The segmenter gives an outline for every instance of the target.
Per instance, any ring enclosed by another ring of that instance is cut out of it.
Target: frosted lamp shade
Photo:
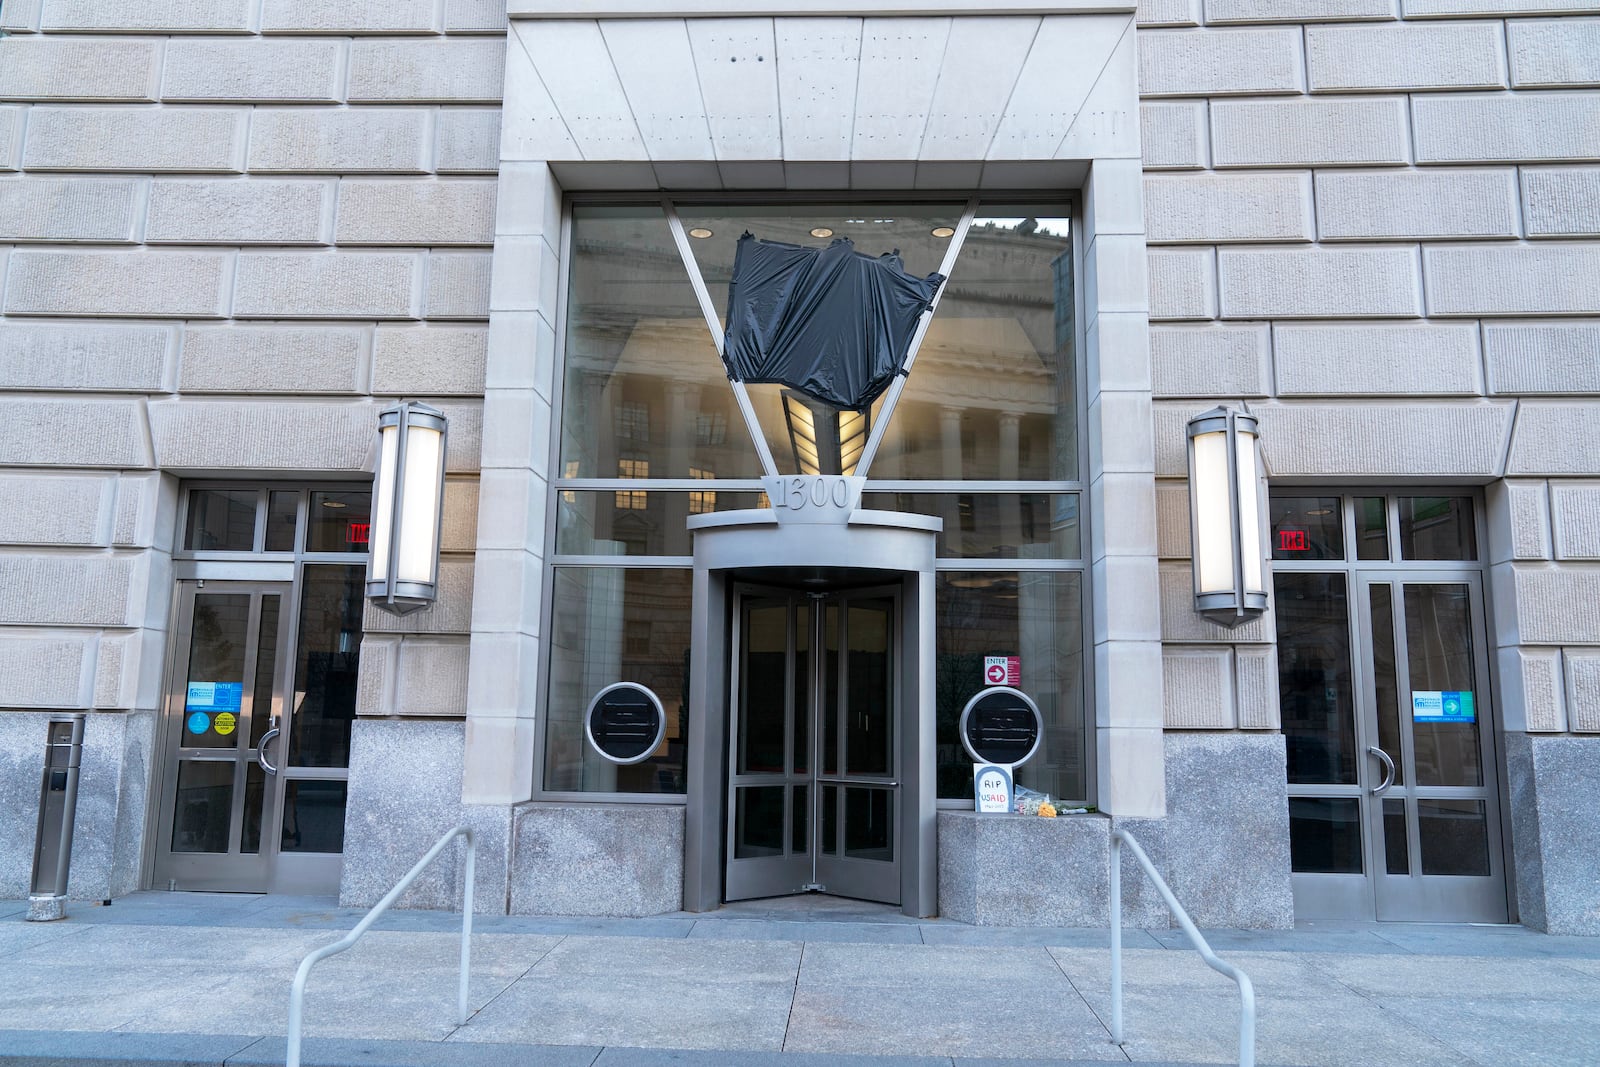
[[[377,606],[399,615],[430,606],[436,595],[447,425],[442,412],[419,403],[403,402],[380,413],[378,460],[375,478],[366,596]]]
[[[384,580],[388,574],[392,526],[390,519],[394,512],[398,451],[400,432],[398,425],[380,427],[379,452],[370,535],[368,575],[369,582]]]
[[[1242,589],[1246,592],[1265,593],[1260,517],[1258,502],[1257,436],[1242,429],[1237,433],[1237,474],[1240,546],[1240,557],[1242,569]]]
[[[443,433],[428,427],[413,425],[408,428],[406,469],[403,474],[403,503],[398,516],[397,559],[396,576],[400,582],[434,583],[438,551],[440,492],[442,484]]]
[[[1193,479],[1190,490],[1194,500],[1196,593],[1229,592],[1235,585],[1232,533],[1233,520],[1229,479],[1226,431],[1198,435],[1193,438]]]

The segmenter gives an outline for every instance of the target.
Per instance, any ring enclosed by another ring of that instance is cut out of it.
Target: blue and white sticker
[[[198,735],[206,733],[211,727],[211,717],[204,712],[194,711],[188,716],[186,724],[189,732]]]
[[[242,706],[242,682],[200,682],[190,681],[187,687],[186,708],[190,710],[202,710],[210,712],[232,712],[237,714]]]
[[[1472,723],[1476,721],[1474,694],[1470,691],[1414,691],[1412,695],[1413,721],[1420,723]]]

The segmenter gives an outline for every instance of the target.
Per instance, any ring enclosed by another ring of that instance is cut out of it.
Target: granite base
[[[511,870],[510,910],[513,914],[579,916],[644,917],[682,909],[685,807],[678,805],[579,803],[529,803],[515,808]]]
[[[1556,736],[1511,733],[1505,734],[1514,874],[1521,923],[1550,934],[1600,936],[1600,822],[1593,813],[1600,807],[1600,737]]]

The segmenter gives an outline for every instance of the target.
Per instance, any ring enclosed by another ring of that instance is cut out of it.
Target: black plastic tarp
[[[730,288],[723,358],[731,381],[783,384],[839,409],[864,410],[885,390],[901,370],[919,317],[930,305],[945,277],[936,273],[920,279],[907,273],[897,252],[875,257],[856,252],[849,238],[839,238],[823,249],[759,239],[745,232],[738,244]]]

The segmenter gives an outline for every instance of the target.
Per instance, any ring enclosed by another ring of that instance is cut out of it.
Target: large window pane
[[[936,553],[942,558],[996,559],[1081,559],[1081,527],[1078,494],[864,493],[862,506],[875,509],[936,516],[943,520]]]
[[[628,488],[609,491],[564,490],[559,493],[556,553],[564,555],[664,555],[691,556],[693,549],[686,522],[691,515],[765,507],[764,494],[757,492],[718,490],[689,491]]]
[[[551,623],[548,716],[545,732],[545,789],[554,791],[684,793],[691,620],[692,572],[686,569],[644,569],[561,567],[554,569],[556,611]],[[654,690],[666,710],[667,724],[662,747],[649,759],[633,766],[619,766],[601,758],[586,741],[582,721],[589,702],[598,690],[617,681],[633,681]]]
[[[1435,560],[1468,561],[1477,558],[1472,501],[1465,497],[1398,497],[1401,556],[1407,560]]]
[[[720,360],[660,206],[579,206],[574,209],[559,477],[690,478],[696,469],[717,477],[756,477],[761,473],[754,449],[737,409]]]
[[[1346,583],[1344,575],[1279,573],[1275,579],[1281,715],[1287,750],[1288,782],[1354,784],[1356,780],[1356,746]]]
[[[1342,560],[1344,556],[1340,497],[1287,497],[1274,495],[1271,500],[1272,555],[1274,560],[1325,559]]]
[[[960,715],[969,699],[988,685],[984,677],[985,657],[995,655],[1020,657],[1020,688],[1037,702],[1046,724],[1045,735],[1038,753],[1017,772],[1018,783],[1065,801],[1087,800],[1082,642],[1082,580],[1077,572],[939,572],[936,583],[938,796],[971,800],[973,766],[956,733]]]
[[[1291,861],[1292,871],[1299,873],[1337,873],[1360,874],[1363,869],[1359,801],[1354,798],[1325,798],[1291,797],[1289,801]]]
[[[364,565],[308,564],[303,569],[292,725],[288,749],[288,765],[306,767],[348,767],[352,723],[355,716],[356,690],[362,636]]]
[[[229,551],[248,552],[253,550],[255,525],[259,492],[252,490],[195,490],[190,493],[187,524],[184,547],[193,551]]]

